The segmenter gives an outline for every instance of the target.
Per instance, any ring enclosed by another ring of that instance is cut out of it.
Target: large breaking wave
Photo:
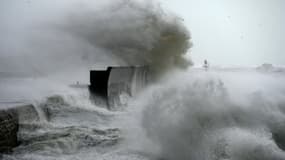
[[[1,82],[1,97],[8,97],[26,93],[27,98],[33,94],[42,95],[35,91],[39,89],[55,88],[59,95],[50,97],[35,105],[41,122],[27,123],[22,122],[19,134],[21,145],[15,149],[13,154],[3,156],[4,159],[134,159],[198,160],[202,159],[221,160],[285,159],[285,108],[285,92],[283,72],[273,73],[269,70],[263,73],[252,70],[229,70],[224,68],[211,72],[204,72],[204,70],[187,70],[187,73],[172,73],[161,77],[157,84],[152,85],[136,99],[123,109],[132,115],[121,112],[114,113],[90,104],[88,95],[77,95],[70,98],[62,96],[71,94],[70,88],[59,91],[59,88],[67,84],[66,77],[72,75],[71,81],[73,82],[83,75],[74,73],[78,70],[86,73],[94,65],[149,65],[154,73],[163,73],[177,67],[184,68],[192,63],[183,56],[191,46],[191,37],[180,18],[163,10],[153,2],[146,2],[123,0],[114,0],[110,2],[99,2],[68,0],[58,1],[55,8],[54,1],[46,1],[42,0],[16,3],[12,0],[19,9],[6,12],[13,17],[1,21],[2,26],[0,42],[1,54],[0,67],[12,71],[30,72],[37,74],[60,72],[60,77],[49,77],[37,86],[35,82],[43,79],[33,79],[28,84],[24,84],[23,80]],[[18,16],[23,16],[24,20],[18,21]],[[11,95],[6,93],[12,90]]]
[[[171,75],[172,79],[168,79],[160,84],[152,87],[133,104],[136,109],[130,113],[134,116],[131,124],[139,126],[141,123],[142,128],[136,127],[137,132],[128,131],[134,137],[145,137],[140,142],[133,145],[141,150],[154,154],[158,157],[164,159],[177,159],[181,160],[192,159],[209,159],[213,160],[218,159],[238,160],[285,159],[284,144],[285,146],[285,132],[284,128],[285,116],[284,110],[285,104],[285,89],[282,83],[284,80],[284,75],[280,74],[265,73],[259,73],[255,71],[223,71],[203,72],[194,70],[187,73],[174,74],[177,76]],[[133,143],[134,139],[130,138]]]

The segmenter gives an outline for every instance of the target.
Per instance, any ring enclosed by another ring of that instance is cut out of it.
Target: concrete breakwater
[[[39,118],[36,110],[34,106],[30,104],[23,104],[25,105],[20,105],[11,107],[1,106],[0,109],[0,153],[11,152],[13,148],[17,146],[19,144],[18,137],[17,133],[18,135],[19,126],[21,123],[25,123],[36,120],[39,120]]]
[[[91,93],[91,98],[95,104],[100,105],[104,104],[108,106],[108,108],[112,110],[117,108],[119,106],[125,105],[128,97],[132,97],[136,95],[145,88],[148,83],[150,77],[149,74],[149,68],[146,66],[113,66],[108,68],[105,70],[90,70],[90,84],[89,89]]]

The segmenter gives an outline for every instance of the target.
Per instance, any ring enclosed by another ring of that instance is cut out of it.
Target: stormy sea
[[[179,16],[164,10],[153,1],[146,2],[123,0],[114,0],[110,3],[71,0],[53,1],[37,0],[7,2],[7,6],[17,6],[5,13],[10,17],[2,21],[1,35],[6,39],[0,38],[0,48],[1,54],[0,65],[2,69],[0,73],[0,108],[22,105],[30,105],[33,109],[21,118],[17,135],[19,143],[11,152],[0,154],[1,160],[281,160],[285,159],[285,67],[267,64],[259,66],[246,66],[232,67],[212,66],[205,68],[193,64],[190,58],[186,56],[195,41]],[[148,66],[150,77],[148,85],[134,96],[120,96],[121,105],[111,110],[104,104],[96,103],[89,90],[89,71],[93,69],[104,68],[108,66]]]
[[[167,75],[160,81],[149,86],[135,98],[131,98],[126,105],[115,111],[111,111],[103,106],[97,106],[91,102],[88,88],[83,85],[77,87],[71,86],[50,86],[49,89],[41,88],[49,82],[38,79],[22,78],[1,78],[1,94],[5,90],[5,97],[9,93],[14,96],[18,94],[17,100],[25,99],[29,98],[22,95],[34,93],[37,100],[33,101],[38,117],[24,120],[20,123],[20,127],[18,135],[20,143],[11,154],[2,155],[2,160],[51,160],[60,159],[64,160],[87,159],[132,159],[145,160],[202,159],[257,160],[274,159],[278,160],[285,159],[285,100],[284,71],[263,71],[252,68],[217,68],[206,71],[201,68],[193,68],[186,71],[180,71]],[[6,101],[2,98],[2,103],[14,102],[7,96]],[[17,103],[25,103],[23,100]]]

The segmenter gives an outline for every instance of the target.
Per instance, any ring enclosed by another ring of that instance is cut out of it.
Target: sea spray
[[[135,134],[129,137],[140,137],[146,139],[139,141],[143,143],[132,143],[140,150],[154,154],[149,148],[156,149],[156,157],[166,159],[176,159],[180,160],[193,159],[209,159],[213,160],[218,159],[243,160],[264,159],[285,159],[284,144],[284,125],[285,120],[284,109],[284,85],[280,82],[283,82],[285,77],[281,74],[259,73],[253,70],[240,72],[228,72],[220,71],[202,72],[198,70],[189,70],[188,73],[180,73],[172,74],[171,79],[167,79],[153,86],[134,103],[137,108],[131,112],[134,122],[129,124],[142,125],[140,131],[136,132],[126,129],[130,135]],[[247,80],[242,78],[249,75]],[[248,91],[243,89],[248,87]]]
[[[10,16],[0,22],[5,29],[0,31],[5,36],[1,36],[0,42],[4,41],[6,45],[2,45],[1,50],[1,68],[12,71],[31,72],[35,75],[43,75],[58,72],[62,74],[72,72],[82,71],[82,68],[88,70],[93,67],[115,65],[125,66],[136,65],[149,65],[154,74],[158,74],[162,73],[174,67],[185,68],[191,64],[191,61],[184,56],[192,45],[190,33],[183,23],[181,18],[169,12],[162,9],[159,4],[153,1],[123,0],[114,0],[103,2],[68,0],[64,0],[57,2],[53,1],[41,0],[38,1],[32,0],[27,3],[5,2],[7,8],[3,12]],[[22,19],[20,22],[13,19]],[[4,37],[9,37],[9,40],[5,40]],[[9,22],[9,18],[14,20]]]

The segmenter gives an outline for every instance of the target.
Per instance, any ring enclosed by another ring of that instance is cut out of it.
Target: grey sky
[[[208,59],[211,65],[258,65],[266,62],[269,63],[285,65],[285,30],[285,0],[159,0],[163,8],[169,9],[183,18],[187,27],[191,32],[194,45],[190,55],[196,65],[200,65],[204,59]],[[64,1],[32,1],[35,8],[31,9],[29,4],[32,0],[0,0],[0,28],[1,34],[0,41],[1,53],[0,66],[13,66],[8,68],[13,68],[14,64],[18,65],[22,68],[23,63],[12,63],[4,59],[3,55],[7,56],[9,52],[9,56],[19,56],[15,53],[26,52],[21,45],[24,40],[20,34],[25,27],[26,21],[34,21],[30,20],[36,16],[29,16],[39,14],[46,17],[56,17],[61,8]],[[52,12],[45,6],[52,7]],[[26,55],[25,59],[30,59]],[[23,58],[21,62],[25,61]]]
[[[285,30],[285,0],[160,0],[162,3],[162,7],[168,8],[179,15],[184,18],[186,24],[192,34],[194,45],[191,56],[196,64],[202,63],[202,59],[208,59],[212,65],[216,65],[220,64],[225,65],[258,65],[265,62],[269,63],[285,65]]]
[[[175,66],[184,68],[191,63],[185,59],[184,54],[191,45],[189,42],[189,32],[176,16],[162,14],[162,10],[157,4],[142,2],[123,0],[106,0],[105,3],[89,0],[11,0],[1,0],[0,5],[4,9],[0,11],[0,71],[7,72],[35,73],[48,74],[82,68],[88,69],[99,66],[120,65],[148,65],[155,72],[159,72]]]

